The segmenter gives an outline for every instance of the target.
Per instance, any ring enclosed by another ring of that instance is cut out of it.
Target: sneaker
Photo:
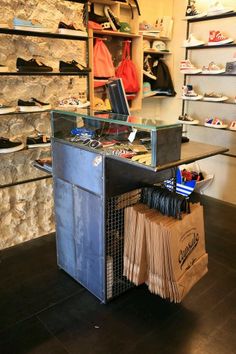
[[[150,55],[146,55],[144,58],[143,74],[153,80],[157,80],[157,77],[153,74],[152,69],[152,57]]]
[[[221,102],[229,100],[227,96],[223,96],[223,95],[215,93],[216,92],[213,92],[209,93],[205,93],[203,97],[203,100],[206,101]]]
[[[9,139],[2,137],[0,137],[0,153],[9,153],[18,151],[23,149],[24,148],[24,144],[21,142],[14,142],[9,140]]]
[[[88,37],[88,33],[81,28],[77,27],[73,24],[71,24],[67,25],[67,24],[63,22],[59,22],[58,29],[58,33],[63,34],[69,35],[76,36]]]
[[[183,74],[194,74],[201,73],[201,69],[196,68],[191,62],[190,60],[182,60],[180,64],[180,72]]]
[[[145,39],[143,41],[143,51],[147,51],[151,49],[151,45],[149,40]]]
[[[145,35],[147,34],[154,35],[154,36],[158,34],[159,32],[160,34],[160,29],[159,29],[146,21],[143,21],[143,22],[139,24],[139,31],[140,33]]]
[[[52,29],[45,27],[39,23],[35,20],[30,21],[15,17],[13,20],[14,29],[18,30],[36,32],[43,32],[41,33],[48,32],[52,32]]]
[[[86,100],[82,100],[76,97],[69,97],[64,99],[63,99],[59,101],[59,104],[60,108],[77,108],[75,109],[81,108],[85,108],[89,106],[90,104],[90,102]]]
[[[232,130],[236,131],[236,120],[235,120],[231,122],[229,129]]]
[[[49,147],[51,145],[50,138],[45,135],[40,135],[39,133],[39,135],[35,137],[36,136],[31,137],[27,137],[26,144],[28,148],[46,147]]]
[[[81,72],[81,73],[90,71],[91,70],[87,67],[86,67],[74,60],[73,60],[69,62],[61,61],[60,60],[59,67],[59,71],[62,72]]]
[[[43,171],[45,170],[51,173],[52,171],[52,158],[50,157],[46,158],[44,158],[38,159],[34,161],[33,166],[43,170]]]
[[[0,114],[5,114],[12,113],[16,111],[16,107],[7,106],[3,104],[0,103]]]
[[[92,2],[90,6],[90,11],[88,15],[88,17],[89,21],[94,22],[101,25],[103,29],[111,30],[111,25],[108,18],[106,16],[102,16],[95,14],[94,9],[94,5]]]
[[[232,10],[234,9],[226,8],[222,5],[221,1],[217,0],[212,0],[207,12],[207,16],[215,16],[230,12],[234,11]]]
[[[50,72],[54,70],[50,67],[34,59],[31,59],[28,61],[21,58],[17,58],[16,66],[18,71],[21,72]]]
[[[0,72],[8,72],[9,70],[9,68],[7,66],[3,65],[0,64]]]
[[[178,121],[182,123],[183,124],[195,125],[199,123],[199,120],[194,119],[190,116],[187,114],[183,114],[185,115],[180,115],[178,119]]]
[[[225,74],[227,74],[236,75],[236,61],[232,61],[234,62],[228,62],[226,63],[226,67]]]
[[[196,18],[200,18],[206,16],[206,13],[202,13],[198,12],[195,6],[195,2],[196,1],[192,0],[189,5],[187,5],[185,16],[185,19],[190,20],[188,19]]]
[[[185,85],[184,87],[183,85],[182,92],[182,99],[187,100],[201,100],[203,96],[196,93],[194,90],[192,85]]]
[[[104,6],[104,13],[105,15],[108,19],[110,23],[112,30],[117,31],[119,30],[121,26],[120,23],[119,19],[116,17],[109,6]]]
[[[213,62],[210,62],[208,66],[203,66],[202,69],[202,74],[220,74],[225,72],[225,68],[223,68],[219,66]]]
[[[207,119],[204,124],[205,126],[214,128],[219,129],[224,129],[228,127],[228,125],[224,123],[223,122],[223,121],[218,118],[209,118],[211,119]]]
[[[214,31],[214,30],[209,32],[209,37],[208,46],[215,45],[221,45],[228,44],[233,42],[233,39],[229,38],[223,34],[219,31]]]
[[[201,46],[205,44],[203,41],[199,40],[196,38],[195,37],[193,34],[190,34],[188,39],[186,40],[184,40],[183,47],[190,47]]]
[[[24,101],[20,99],[18,101],[18,107],[20,112],[39,112],[49,110],[51,109],[51,105],[49,103],[45,103],[38,100],[34,98],[32,98],[28,101]]]

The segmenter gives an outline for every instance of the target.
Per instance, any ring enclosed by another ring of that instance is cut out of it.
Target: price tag
[[[135,139],[137,131],[137,129],[133,129],[133,130],[130,134],[128,138],[128,139],[132,144]]]

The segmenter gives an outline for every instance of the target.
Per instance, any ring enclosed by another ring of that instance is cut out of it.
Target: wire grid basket
[[[133,286],[133,285],[123,274],[123,265],[124,243],[124,211],[126,207],[133,205],[139,202],[141,197],[141,189],[136,189],[136,190],[117,196],[108,199],[106,203],[106,268],[107,272],[106,276],[107,280],[107,300],[111,300],[113,298],[118,296]]]

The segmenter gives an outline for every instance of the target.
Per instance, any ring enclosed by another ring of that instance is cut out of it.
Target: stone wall
[[[5,188],[0,188],[0,249],[5,248],[54,231],[53,203],[52,194],[52,179],[47,179],[6,187],[10,184],[45,176],[46,174],[34,168],[31,163],[36,159],[50,155],[50,149],[38,149],[22,150],[18,152],[0,155],[0,186]],[[26,60],[34,58],[58,71],[59,60],[75,60],[86,65],[86,43],[81,41],[11,35],[0,34],[0,63],[8,66],[10,71],[16,71],[16,58],[20,57]],[[44,102],[49,102],[53,107],[57,106],[59,100],[72,95],[76,96],[87,89],[87,79],[74,76],[1,76],[0,85],[0,102],[11,105],[17,105],[18,99],[27,100],[34,97]],[[6,23],[12,28],[12,21],[15,16],[24,19],[36,20],[49,27],[56,31],[59,21],[72,22],[82,26],[82,13],[83,5],[64,0],[30,0],[26,1],[20,0],[0,0],[0,23]],[[26,143],[26,137],[41,133],[50,135],[50,114],[46,113],[4,115],[0,115],[0,136]]]

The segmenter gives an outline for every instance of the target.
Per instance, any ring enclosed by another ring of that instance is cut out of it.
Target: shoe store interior
[[[236,88],[236,0],[49,0],[0,0],[0,253],[0,354],[234,354],[236,346],[235,332],[236,324]]]

